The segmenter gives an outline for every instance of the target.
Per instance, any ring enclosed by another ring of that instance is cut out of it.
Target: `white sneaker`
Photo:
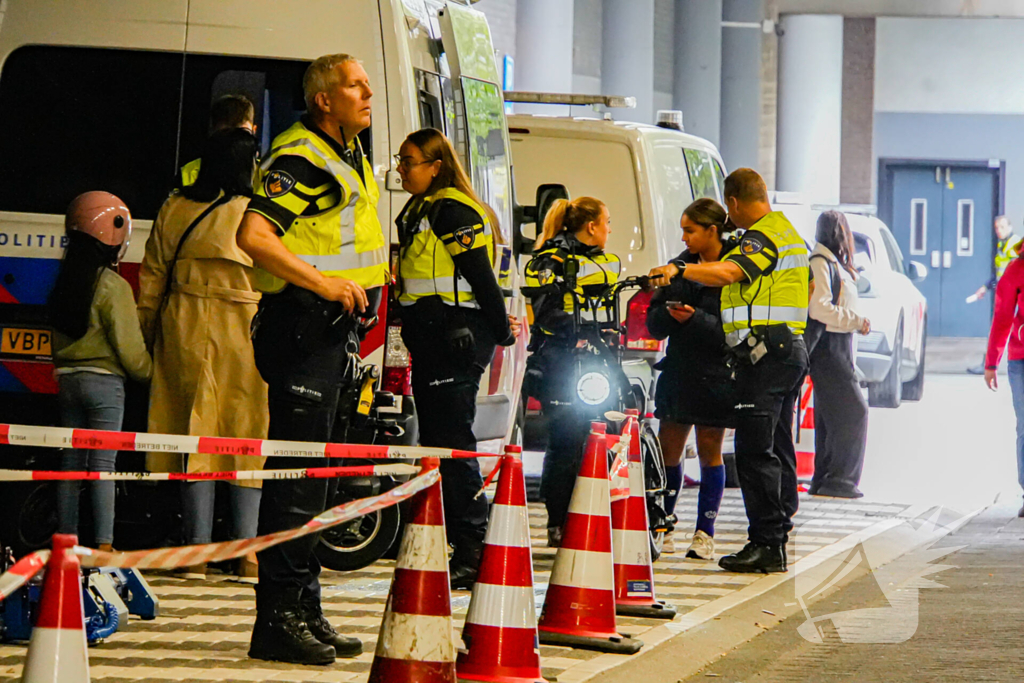
[[[686,554],[687,558],[709,561],[714,558],[714,538],[701,531],[696,531]]]
[[[673,538],[673,531],[668,531],[664,533],[661,554],[672,554],[676,552],[675,544]]]

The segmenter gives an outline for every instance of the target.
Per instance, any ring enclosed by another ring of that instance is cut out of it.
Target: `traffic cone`
[[[619,634],[616,629],[614,584],[612,558],[609,486],[605,424],[594,422],[589,435],[582,464],[576,481],[563,531],[563,539],[554,563],[539,625],[540,642],[626,654],[636,653],[643,646],[641,641]]]
[[[631,435],[628,459],[629,487],[629,497],[611,502],[612,540],[614,568],[616,613],[622,615],[671,619],[677,614],[674,607],[656,599],[655,592],[643,465],[640,448],[638,412],[634,410],[626,410],[628,416],[625,429],[629,430]]]
[[[501,683],[546,683],[541,675],[536,615],[534,601],[531,545],[521,450],[519,446],[507,446],[501,464],[501,469],[486,536],[479,575],[474,586],[462,636],[465,646],[457,658],[458,681],[483,681]]]
[[[80,564],[78,557],[71,552],[78,540],[75,535],[55,534],[52,540],[52,553],[46,567],[38,615],[31,637],[27,657],[22,676],[22,683],[87,683],[90,679],[84,621]]]
[[[368,681],[372,683],[392,683],[397,680],[415,683],[455,683],[455,651],[451,609],[447,552],[441,489],[443,483],[439,481],[414,497],[411,506],[411,515],[403,536]],[[423,458],[423,469],[436,469],[439,464],[438,458]]]
[[[800,393],[797,422],[797,440],[795,446],[797,462],[797,477],[799,481],[810,481],[813,477],[815,469],[815,427],[813,397],[813,383],[808,376]]]

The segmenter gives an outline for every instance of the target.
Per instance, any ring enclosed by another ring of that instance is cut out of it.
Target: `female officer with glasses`
[[[417,404],[420,443],[424,446],[476,451],[477,440],[472,431],[476,409],[476,397],[483,372],[492,359],[496,345],[514,345],[520,323],[506,312],[504,298],[493,271],[494,239],[500,235],[496,213],[478,198],[448,139],[440,131],[427,128],[410,134],[395,157],[404,189],[412,195],[397,220],[400,243],[398,302],[401,306],[402,337],[416,363],[411,379]],[[440,465],[448,539],[455,547],[449,568],[452,588],[469,590],[475,581],[483,547],[488,511],[486,497],[475,497],[483,484],[477,459],[445,459]]]

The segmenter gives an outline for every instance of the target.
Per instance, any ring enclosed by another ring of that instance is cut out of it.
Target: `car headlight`
[[[587,372],[580,377],[576,387],[578,397],[586,404],[594,406],[602,404],[609,398],[611,391],[611,385],[607,376],[598,372]]]

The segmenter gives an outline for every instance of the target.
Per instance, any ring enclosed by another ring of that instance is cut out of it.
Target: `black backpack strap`
[[[185,242],[199,224],[211,213],[220,206],[228,202],[232,197],[224,194],[206,208],[199,215],[186,229],[183,233],[177,245],[174,256],[169,265],[163,293],[161,298],[160,309],[165,304],[169,295],[173,282],[175,266]]]
[[[840,297],[842,283],[841,276],[835,263],[823,254],[811,254],[809,261],[817,258],[824,259],[828,267],[830,276],[832,296],[832,305],[838,305]]]

